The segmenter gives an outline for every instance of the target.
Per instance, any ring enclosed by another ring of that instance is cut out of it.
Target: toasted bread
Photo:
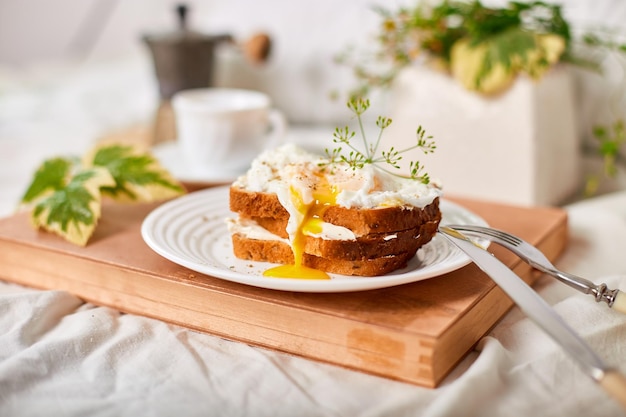
[[[234,185],[230,187],[230,197],[229,202],[231,211],[253,217],[260,217],[277,219],[284,219],[285,223],[289,218],[289,213],[282,205],[275,194],[264,192],[258,192],[250,191]]]
[[[409,260],[415,255],[415,251],[411,252],[404,252],[393,255],[358,260],[336,259],[329,259],[306,253],[303,256],[302,264],[315,269],[337,274],[356,276],[376,276],[383,275],[405,266]],[[234,252],[237,257],[243,259],[284,264],[293,264],[294,260],[293,253],[290,246],[282,241],[272,240],[262,240],[250,239],[242,235],[234,234],[232,238]]]
[[[413,229],[429,221],[440,220],[439,200],[437,197],[432,203],[423,208],[408,207],[404,206],[380,207],[370,209],[356,208],[348,208],[336,205],[328,207],[324,212],[323,221],[349,229],[357,236],[363,236],[373,233],[389,233],[404,230]],[[289,218],[289,214],[279,201],[276,194],[249,191],[239,187],[231,186],[230,191],[230,210],[252,219],[273,233],[283,237],[287,237],[285,230]]]
[[[380,233],[370,234],[352,239],[325,239],[313,236],[305,236],[303,250],[306,253],[331,260],[348,260],[353,261],[393,255],[398,253],[409,252],[415,253],[417,249],[430,240],[436,231],[438,220],[433,219],[415,228],[389,233]],[[272,234],[276,235],[276,239],[258,238],[258,240],[280,240],[278,235],[268,230]],[[246,238],[245,233],[239,233],[234,227],[232,232]],[[246,223],[261,226],[260,224],[248,219]]]

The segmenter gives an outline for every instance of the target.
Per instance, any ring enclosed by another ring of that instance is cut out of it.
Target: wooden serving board
[[[197,273],[175,264],[154,253],[142,240],[139,230],[143,219],[156,205],[131,206],[110,204],[105,206],[97,231],[85,248],[74,246],[53,235],[32,229],[24,213],[0,220],[0,278],[31,287],[66,290],[90,302],[127,312],[151,317],[231,339],[406,382],[433,387],[443,379],[483,335],[487,333],[512,305],[510,299],[473,264],[439,277],[391,288],[350,293],[326,294],[297,293],[263,289],[230,282]],[[565,248],[567,240],[567,217],[565,211],[554,208],[526,208],[462,199],[451,199],[486,219],[490,225],[518,234],[540,248],[552,260]],[[539,275],[513,255],[492,244],[493,253],[531,284]]]

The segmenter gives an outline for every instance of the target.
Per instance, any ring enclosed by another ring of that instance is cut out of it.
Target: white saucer
[[[174,177],[183,182],[190,183],[199,183],[222,184],[232,183],[237,177],[246,171],[236,172],[232,172],[214,171],[206,169],[198,169],[188,164],[179,147],[177,142],[168,142],[156,145],[152,148],[152,152],[162,165],[171,172]]]

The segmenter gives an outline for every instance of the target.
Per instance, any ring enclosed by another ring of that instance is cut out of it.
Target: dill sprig
[[[400,162],[406,152],[416,149],[420,149],[426,154],[434,152],[436,146],[432,136],[427,136],[425,131],[420,125],[416,132],[416,143],[409,147],[399,150],[392,146],[389,150],[378,153],[383,133],[392,123],[392,119],[387,117],[379,116],[375,122],[378,129],[378,135],[375,142],[370,143],[367,139],[363,123],[362,115],[370,106],[370,99],[354,98],[347,102],[348,108],[354,113],[357,119],[357,123],[363,145],[363,153],[352,142],[357,133],[346,126],[342,128],[337,127],[333,134],[333,142],[339,145],[331,150],[325,150],[329,162],[319,164],[323,167],[333,166],[339,163],[344,163],[354,170],[361,169],[368,163],[383,171],[398,176],[420,181],[425,184],[430,183],[430,178],[419,161],[411,161],[409,165],[409,175],[405,176],[393,171],[401,169]],[[343,151],[344,146],[348,148],[347,154]]]

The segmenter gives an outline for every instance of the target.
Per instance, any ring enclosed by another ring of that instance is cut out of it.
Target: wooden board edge
[[[20,248],[0,242],[0,262],[4,265],[3,274],[13,282],[33,288],[65,290],[88,302],[117,309],[123,312],[149,317],[227,339],[271,349],[330,364],[387,378],[424,386],[433,386],[432,371],[429,358],[433,356],[432,348],[436,343],[416,334],[405,334],[373,324],[361,323],[355,329],[353,321],[333,316],[334,329],[328,329],[327,322],[320,314],[309,311],[298,311],[288,305],[269,304],[261,300],[245,299],[234,294],[213,292],[209,289],[191,285],[185,285],[187,292],[180,293],[169,302],[163,302],[164,294],[170,294],[181,284],[171,280],[132,271],[120,271],[115,267],[88,259],[79,259],[60,253],[43,250]],[[84,271],[97,269],[98,280],[115,279],[118,286],[133,285],[132,289],[122,290],[100,285],[92,281],[78,280],[59,275],[57,265],[71,260],[78,275]],[[250,316],[234,315],[230,318],[216,312],[220,309],[201,309],[199,298],[205,296],[213,302],[237,304],[240,311],[249,311],[257,316],[253,320]],[[283,317],[288,317],[293,321],[281,327],[271,320],[271,313]],[[35,269],[27,263],[20,262],[20,256],[35,257],[39,260]],[[318,333],[329,332],[322,337],[312,337],[311,333]],[[151,289],[151,295],[142,295],[142,289]],[[304,318],[308,326],[301,326]]]

